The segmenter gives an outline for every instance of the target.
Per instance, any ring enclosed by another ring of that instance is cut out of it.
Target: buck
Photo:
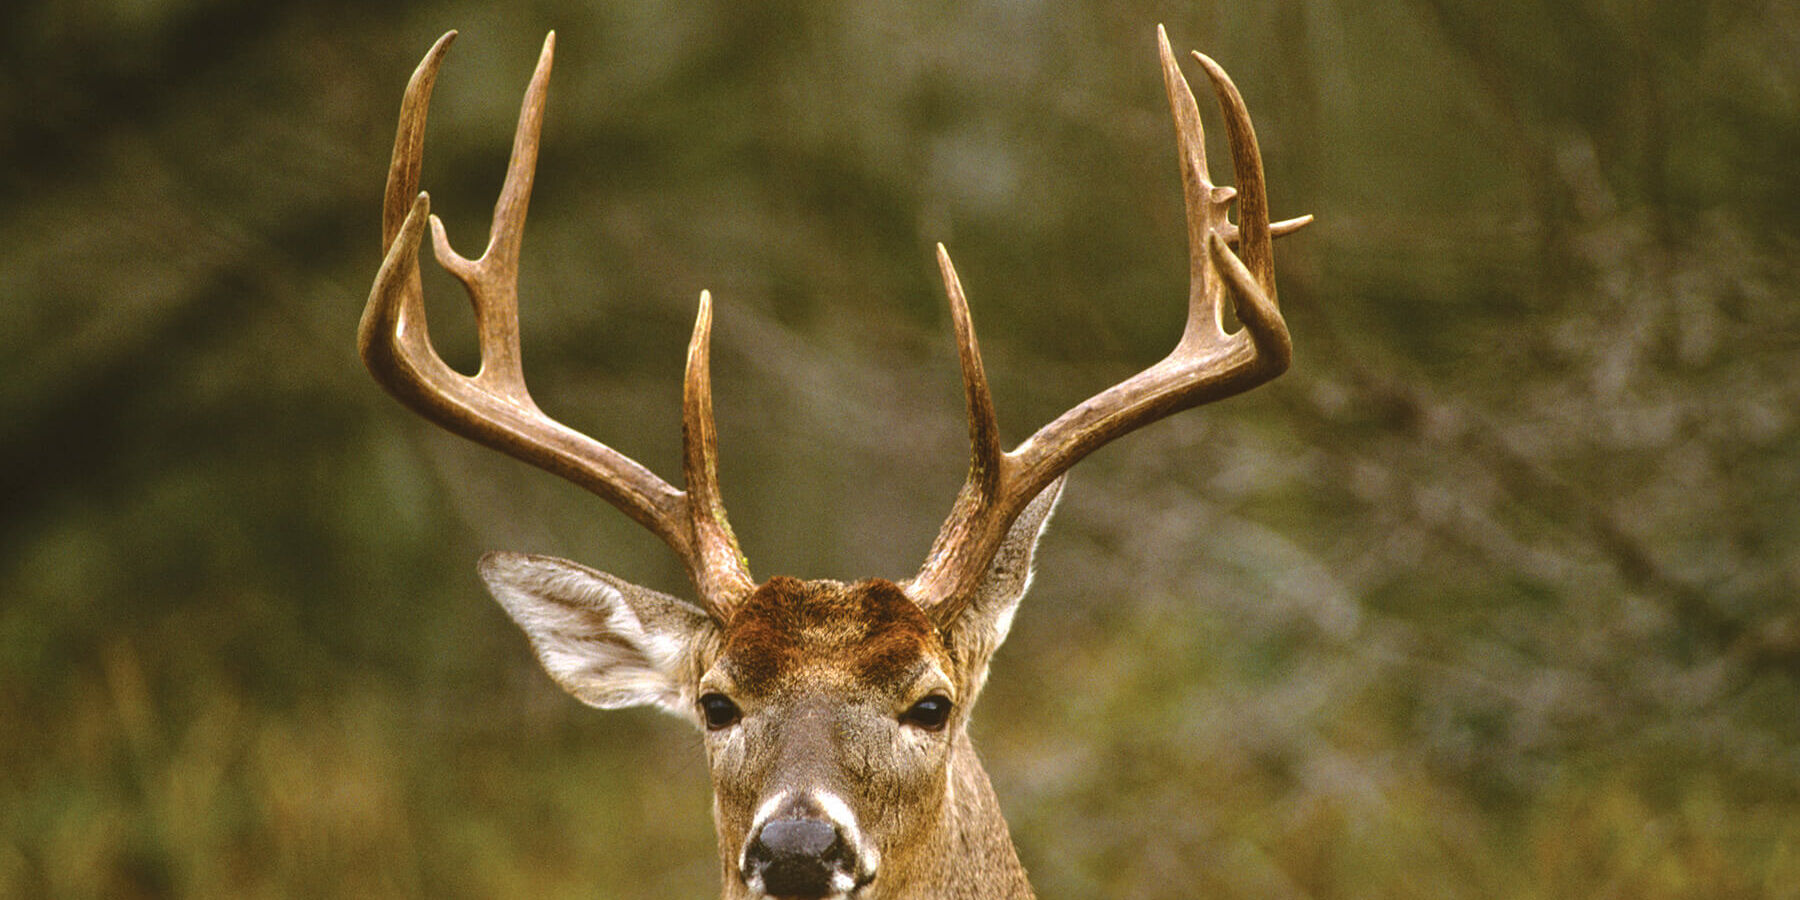
[[[520,363],[517,282],[522,231],[533,180],[555,37],[547,37],[524,99],[508,169],[484,254],[473,261],[455,253],[419,186],[426,108],[453,31],[427,53],[406,88],[385,192],[382,262],[358,331],[359,353],[377,381],[403,403],[444,428],[570,480],[603,498],[663,540],[685,562],[698,601],[690,603],[560,558],[491,552],[478,565],[489,590],[523,629],[549,676],[580,701],[605,710],[650,705],[690,721],[702,731],[714,792],[715,825],[725,898],[1027,898],[1033,896],[993,791],[967,734],[970,713],[1031,579],[1033,554],[1071,466],[1106,442],[1176,412],[1249,390],[1281,374],[1290,364],[1291,341],[1276,301],[1271,239],[1309,223],[1311,216],[1270,224],[1259,152],[1245,104],[1224,70],[1195,52],[1220,102],[1234,164],[1235,190],[1210,181],[1195,99],[1159,26],[1160,61],[1176,127],[1190,251],[1190,293],[1185,331],[1170,356],[1058,416],[1010,451],[1004,451],[963,289],[942,244],[936,252],[952,311],[973,452],[967,477],[921,569],[907,581],[754,580],[725,515],[717,475],[709,359],[712,301],[703,291],[686,359],[682,411],[684,489],[677,489],[633,460],[543,414],[528,394]],[[428,221],[438,262],[464,284],[475,309],[481,363],[470,377],[443,363],[427,335],[418,254]],[[1228,299],[1242,327],[1227,332],[1223,312]]]

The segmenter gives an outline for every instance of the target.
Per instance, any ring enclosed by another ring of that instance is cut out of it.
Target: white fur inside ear
[[[491,593],[527,634],[547,673],[574,696],[593,706],[609,709],[653,705],[690,719],[683,679],[688,677],[694,648],[712,625],[706,614],[691,605],[565,560],[521,554],[497,553],[484,557],[479,570]]]

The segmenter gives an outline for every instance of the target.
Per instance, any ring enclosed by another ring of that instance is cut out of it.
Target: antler
[[[426,110],[439,67],[456,32],[442,36],[419,64],[405,92],[386,188],[383,221],[384,258],[359,327],[359,353],[376,380],[401,402],[444,428],[566,478],[602,497],[661,538],[683,559],[705,605],[721,622],[754,584],[724,513],[716,475],[716,436],[712,415],[709,350],[712,313],[710,294],[703,292],[686,363],[683,398],[684,490],[679,491],[629,457],[546,416],[529,396],[521,367],[517,283],[522,232],[533,180],[555,35],[548,35],[524,98],[505,182],[495,209],[488,246],[480,258],[471,261],[451,249],[442,221],[429,213],[429,197],[419,189]],[[482,365],[474,376],[461,375],[444,363],[428,339],[417,252],[428,217],[437,261],[464,284],[475,310]]]
[[[1271,239],[1297,230],[1312,221],[1310,216],[1270,224],[1260,155],[1245,103],[1224,70],[1205,55],[1194,54],[1211,81],[1222,108],[1233,159],[1236,188],[1214,186],[1209,177],[1197,104],[1172,52],[1165,32],[1159,25],[1158,38],[1165,85],[1176,125],[1190,245],[1190,291],[1187,323],[1177,347],[1162,361],[1072,408],[1008,452],[1001,449],[997,422],[962,286],[941,243],[937,255],[951,305],[967,405],[973,459],[968,476],[920,572],[905,585],[907,593],[942,625],[954,620],[966,606],[1011,525],[1028,503],[1079,460],[1117,437],[1179,411],[1244,392],[1283,373],[1291,360],[1291,340],[1277,305]],[[1229,292],[1242,328],[1227,334],[1222,321],[1223,301]],[[1239,225],[1233,226],[1226,214],[1234,198],[1239,206]]]

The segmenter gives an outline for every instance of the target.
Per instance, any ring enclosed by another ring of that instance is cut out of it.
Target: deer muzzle
[[[810,797],[783,801],[755,826],[741,856],[740,874],[753,893],[772,898],[806,898],[810,900],[847,897],[873,879],[873,862],[858,851],[859,839],[854,821],[843,821],[829,810],[841,804]]]

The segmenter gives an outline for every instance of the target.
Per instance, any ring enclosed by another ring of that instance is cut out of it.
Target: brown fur
[[[760,586],[734,613],[724,633],[723,658],[738,688],[753,693],[769,693],[806,666],[824,666],[851,671],[865,685],[886,685],[901,680],[928,658],[945,658],[945,646],[927,616],[891,581],[873,579],[850,585],[829,581],[805,581],[778,575]]]
[[[966,710],[960,710],[946,734],[895,754],[890,719],[927,689],[918,684],[932,672],[954,700],[972,703],[987,662],[984,655],[972,665],[956,663],[949,648],[971,642],[944,635],[898,585],[878,578],[850,584],[775,577],[753,591],[724,626],[714,666],[728,678],[716,684],[744,704],[743,737],[708,744],[717,797],[717,826],[726,899],[747,900],[752,896],[737,867],[738,851],[751,835],[751,813],[781,790],[825,790],[847,801],[881,860],[879,874],[857,897],[872,900],[1020,900],[1032,896],[992,791],[967,737]]]

